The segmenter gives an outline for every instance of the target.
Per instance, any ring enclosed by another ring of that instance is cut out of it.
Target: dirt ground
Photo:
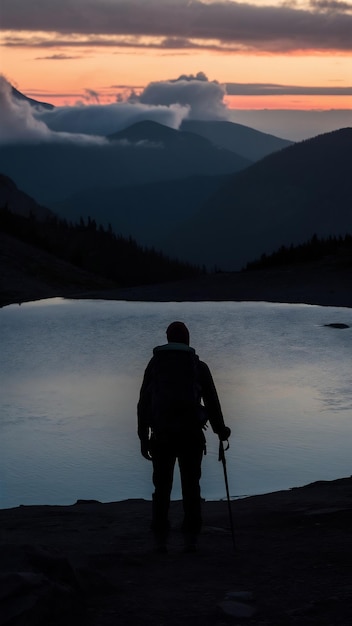
[[[112,503],[81,501],[71,506],[28,506],[0,511],[1,543],[0,576],[20,568],[36,572],[44,570],[38,564],[38,552],[42,551],[50,559],[60,559],[71,566],[80,591],[74,616],[66,612],[61,621],[60,614],[56,612],[57,622],[47,614],[44,621],[0,621],[0,624],[84,624],[88,626],[138,625],[149,626],[223,626],[227,623],[282,626],[349,626],[352,622],[352,582],[351,563],[352,541],[352,478],[314,483],[305,487],[232,501],[231,510],[234,526],[235,547],[231,535],[227,502],[204,502],[203,507],[204,525],[196,553],[185,553],[180,528],[182,509],[180,502],[172,502],[170,517],[172,524],[168,552],[162,555],[155,552],[149,527],[150,515],[150,501],[134,500]]]

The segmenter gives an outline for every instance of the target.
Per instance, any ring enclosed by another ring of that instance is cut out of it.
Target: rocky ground
[[[204,525],[197,553],[185,553],[179,528],[182,517],[180,502],[173,502],[171,509],[172,530],[167,554],[155,553],[149,529],[150,502],[138,500],[102,504],[97,502],[79,501],[71,506],[28,506],[0,511],[1,543],[0,575],[0,625],[27,626],[83,624],[89,626],[141,625],[146,626],[223,626],[227,624],[267,626],[349,626],[352,622],[352,586],[351,563],[352,537],[352,478],[316,483],[304,487],[230,502],[236,543],[233,547],[227,502],[207,502],[203,503]]]

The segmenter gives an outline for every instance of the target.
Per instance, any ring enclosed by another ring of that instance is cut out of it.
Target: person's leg
[[[153,479],[154,488],[155,488],[152,498],[152,527],[156,541],[156,547],[162,551],[166,548],[166,544],[169,527],[169,523],[168,516],[173,479],[174,468],[176,457],[173,447],[165,442],[160,443],[154,440],[152,447]]]
[[[200,480],[201,476],[201,465],[204,448],[204,436],[196,436],[181,442],[179,448],[178,460],[180,470],[184,513],[183,530],[185,537],[185,548],[191,550],[195,549],[197,536],[200,532],[202,523],[201,508]]]

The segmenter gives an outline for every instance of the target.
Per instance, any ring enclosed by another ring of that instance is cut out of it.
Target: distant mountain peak
[[[127,141],[134,145],[142,144],[144,142],[153,146],[159,146],[174,154],[179,159],[189,158],[191,154],[199,160],[207,155],[213,154],[213,158],[236,160],[236,164],[233,160],[233,171],[237,171],[250,165],[251,161],[247,159],[233,150],[229,150],[222,146],[217,145],[206,137],[195,132],[179,130],[174,129],[154,121],[148,120],[137,122],[123,130],[108,136],[108,139],[112,141]],[[213,173],[219,173],[217,170]]]
[[[351,213],[352,189],[350,183],[352,159],[352,128],[342,128],[294,144],[257,162],[233,176],[204,203],[190,220],[172,233],[174,241],[182,241],[182,256],[193,262],[202,262],[210,267],[215,265],[225,270],[238,270],[254,259],[260,258],[262,254],[270,254],[282,246],[298,245],[309,240],[314,233],[321,238],[343,235],[351,232],[352,217]],[[172,253],[172,240],[169,247]]]
[[[272,153],[292,145],[291,141],[277,137],[231,121],[222,120],[220,121],[189,120],[187,119],[182,122],[180,129],[182,131],[196,133],[212,142],[215,145],[234,152],[239,155],[251,161],[257,161]]]
[[[8,208],[11,212],[28,217],[31,214],[35,215],[38,219],[44,219],[52,215],[52,211],[40,205],[30,196],[17,187],[16,183],[9,176],[0,173],[0,208]]]
[[[12,95],[17,99],[23,101],[25,101],[35,108],[40,108],[49,110],[53,110],[55,108],[52,104],[44,102],[41,102],[26,96],[16,89],[15,87],[11,86],[12,91]]]
[[[158,122],[151,120],[142,120],[137,122],[136,122],[124,129],[108,136],[108,139],[113,140],[117,140],[126,139],[132,142],[141,141],[159,141],[161,142],[174,140],[180,132]]]

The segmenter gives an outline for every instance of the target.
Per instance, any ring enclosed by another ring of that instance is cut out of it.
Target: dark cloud
[[[92,89],[86,88],[85,91],[84,99],[89,102],[90,101],[92,101],[99,104],[100,99],[99,94],[97,91]]]
[[[352,47],[352,5],[348,2],[333,0],[312,0],[307,10],[293,3],[284,3],[280,6],[261,6],[226,0],[203,1],[197,0],[52,0],[38,0],[34,3],[23,0],[2,0],[2,29],[18,31],[25,30],[58,33],[58,38],[53,33],[52,42],[57,46],[63,40],[69,45],[79,45],[79,40],[71,38],[72,33],[84,35],[85,45],[119,45],[119,38],[112,42],[106,36],[122,36],[121,45],[133,45],[148,46],[149,42],[139,39],[146,36],[161,38],[158,42],[150,42],[151,46],[168,47],[202,46],[224,46],[228,49],[258,50],[271,52],[316,49],[350,51]],[[51,45],[44,38],[37,45]],[[13,38],[4,45],[16,45]],[[128,36],[135,39],[128,42]]]
[[[165,38],[158,44],[153,44],[157,47],[161,48],[178,50],[187,49],[194,49],[201,48],[202,46],[186,38],[180,37],[168,37],[170,38]],[[150,44],[149,45],[150,48]]]
[[[206,41],[194,41],[185,38],[177,37],[150,39],[147,41],[142,37],[100,36],[82,35],[78,37],[67,36],[67,38],[63,38],[57,34],[50,39],[42,36],[22,36],[14,35],[12,32],[3,36],[2,46],[10,48],[41,48],[45,49],[56,48],[91,48],[140,49],[173,50],[177,51],[188,50],[204,50],[226,52],[242,51],[244,47],[230,43],[226,44],[219,41],[218,43]]]
[[[52,60],[57,61],[68,60],[72,60],[82,58],[78,56],[71,56],[64,54],[52,54],[54,55],[40,57],[36,57],[35,61],[36,60]]]
[[[337,0],[310,0],[310,4],[314,9],[318,9],[326,11],[343,12],[352,12],[352,4],[350,3]]]
[[[352,96],[352,86],[348,87],[340,87],[336,86],[328,87],[323,86],[319,87],[285,85],[254,83],[226,83],[226,90],[228,95],[272,96],[283,95],[296,95],[341,96]]]

